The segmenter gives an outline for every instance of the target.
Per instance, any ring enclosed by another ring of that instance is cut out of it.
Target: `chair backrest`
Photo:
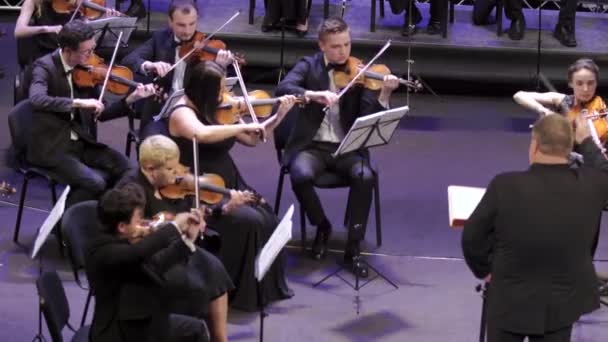
[[[97,213],[97,201],[93,200],[78,203],[67,209],[62,218],[62,225],[63,235],[66,240],[74,274],[77,282],[80,282],[78,275],[78,271],[84,268],[85,261],[84,258],[86,245],[90,238],[99,233],[99,221]]]
[[[30,137],[30,129],[33,116],[32,115],[33,109],[29,100],[26,99],[18,103],[11,111],[8,115],[8,122],[12,143],[15,153],[20,163],[24,162]]]
[[[47,326],[53,342],[63,342],[62,332],[63,328],[67,325],[70,313],[68,303],[63,285],[56,271],[50,271],[42,274],[36,282],[40,304]]]

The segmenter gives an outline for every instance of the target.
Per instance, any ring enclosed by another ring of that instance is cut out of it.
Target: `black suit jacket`
[[[566,165],[533,164],[527,171],[504,173],[497,176],[491,181],[483,198],[465,225],[462,237],[462,247],[467,263],[475,275],[480,278],[492,273],[488,299],[488,316],[500,329],[523,334],[541,334],[568,326],[577,320],[582,314],[590,312],[599,306],[596,276],[592,259],[602,211],[608,198],[608,163],[590,138],[579,147],[585,158],[585,167],[573,169]]]
[[[171,64],[175,63],[175,49],[177,45],[174,39],[174,35],[171,29],[167,28],[165,29],[154,32],[151,38],[127,55],[122,61],[122,65],[126,66],[133,70],[134,72],[141,73],[141,65],[146,61],[156,62],[161,61]],[[173,77],[173,71],[165,76],[159,84],[161,86],[167,91],[171,91],[171,85]]]
[[[329,89],[329,76],[325,64],[323,53],[320,52],[312,56],[302,58],[286,76],[276,89],[276,95],[281,96],[286,94],[303,95],[306,90],[318,91]],[[295,125],[288,138],[284,153],[283,161],[287,166],[299,151],[305,148],[311,143],[323,120],[325,115],[323,111],[324,106],[315,102],[311,102],[303,109],[298,111]],[[348,131],[358,117],[386,109],[378,102],[378,91],[372,91],[356,85],[340,98],[340,120],[344,133]]]
[[[69,85],[58,50],[35,61],[32,73],[32,79],[29,90],[29,98],[34,111],[31,132],[30,143],[28,147],[27,156],[28,162],[37,165],[48,167],[56,165],[58,157],[67,152],[70,141],[70,131],[74,130],[82,140],[88,143],[104,146],[96,141],[96,128],[92,111],[72,109],[72,101]],[[106,107],[98,120],[103,121],[114,118],[131,110],[122,99]],[[74,84],[74,98],[95,98],[93,89],[78,89]],[[71,121],[71,112],[74,112],[74,119]]]
[[[96,297],[96,303],[90,336],[91,342],[167,341],[169,328],[168,295],[164,289],[164,280],[161,275],[173,265],[186,261],[191,252],[182,241],[177,229],[170,224],[166,225],[135,244],[131,244],[124,240],[108,234],[100,234],[87,245],[85,257],[85,267],[88,279]]]

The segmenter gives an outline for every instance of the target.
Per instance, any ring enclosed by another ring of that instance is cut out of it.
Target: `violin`
[[[213,61],[220,50],[226,50],[226,45],[223,41],[214,39],[207,41],[202,46],[198,46],[205,40],[205,34],[201,32],[197,31],[189,41],[182,42],[178,52],[179,59],[187,55],[192,51],[190,57],[200,60],[206,60]],[[237,62],[242,65],[246,64],[246,61],[242,55],[238,54],[234,54],[234,57]]]
[[[250,114],[242,96],[241,98],[234,96],[226,91],[222,95],[223,101],[217,108],[215,114],[216,121],[220,124],[233,124],[239,121],[242,116]],[[273,106],[280,101],[280,98],[272,98],[266,91],[260,90],[255,90],[248,93],[249,99],[257,118],[267,118],[272,114]],[[302,104],[306,102],[305,98],[302,96],[298,96],[296,102],[297,103]]]
[[[91,20],[97,19],[106,13],[109,9],[105,7],[105,0],[82,0],[82,3],[79,7],[78,1],[60,0],[52,0],[52,7],[55,12],[61,14],[70,13],[75,10],[78,9],[83,16]]]
[[[573,123],[579,115],[584,115],[586,119],[590,121],[591,134],[595,141],[600,146],[602,146],[608,142],[608,121],[606,117],[608,110],[606,109],[606,105],[600,96],[595,96],[594,98],[583,106],[576,104],[567,114],[567,118]]]
[[[92,53],[85,66],[79,65],[74,68],[72,75],[73,82],[79,87],[94,87],[98,85],[103,84],[108,70],[108,65],[104,64],[104,59]],[[115,66],[111,67],[111,71],[106,88],[111,92],[117,95],[125,95],[132,89],[137,87],[139,83],[133,81],[133,72],[128,68],[124,66]]]
[[[385,64],[372,64],[369,68],[365,70],[361,76],[356,81],[357,84],[361,84],[367,89],[374,90],[378,90],[382,88],[384,76],[392,74],[390,70]],[[333,75],[334,79],[334,83],[338,89],[345,88],[357,75],[363,64],[361,60],[355,57],[350,56],[346,62],[343,70],[341,69],[335,69]],[[418,80],[410,81],[399,77],[399,83],[406,86],[413,91],[417,91],[422,90],[422,86]]]
[[[211,173],[207,173],[198,177],[199,184],[198,189],[199,201],[211,205],[219,203],[226,197],[231,197],[230,190],[225,187],[225,182],[221,176]],[[196,195],[194,183],[193,181],[194,177],[189,168],[180,164],[177,168],[178,181],[174,184],[167,185],[159,190],[162,196],[169,199],[182,199],[188,196],[192,196]],[[254,202],[259,203],[261,199],[258,194],[254,194]]]

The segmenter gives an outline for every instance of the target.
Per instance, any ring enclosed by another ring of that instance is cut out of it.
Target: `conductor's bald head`
[[[530,147],[530,163],[542,162],[548,159],[567,159],[572,150],[574,139],[574,134],[571,123],[564,116],[552,114],[542,117],[533,125],[532,132],[532,137]]]

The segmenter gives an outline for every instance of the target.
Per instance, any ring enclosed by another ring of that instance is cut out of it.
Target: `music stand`
[[[357,118],[335,153],[331,154],[334,158],[350,152],[364,150],[371,147],[379,146],[388,144],[395,131],[398,126],[401,119],[409,110],[409,106],[405,106],[397,108],[383,111]],[[353,265],[364,264],[376,273],[376,276],[361,285],[359,281],[359,272],[355,271],[355,283],[354,285],[340,275],[339,272],[345,269],[346,265],[342,264],[339,268],[322,279],[312,286],[316,287],[328,279],[335,275],[358,292],[360,288],[370,283],[378,277],[382,278],[398,290],[397,285],[380,272],[368,262],[362,258],[358,249],[353,257]],[[360,230],[359,235],[352,232],[352,236],[358,241],[362,240],[364,235],[362,229],[349,228],[349,237],[352,230]],[[363,157],[361,160],[360,176],[363,177]]]
[[[258,302],[260,317],[260,342],[263,342],[264,322],[264,318],[269,315],[265,311],[266,302],[265,301],[263,287],[263,279],[270,267],[273,263],[280,252],[292,236],[292,218],[294,210],[294,205],[292,204],[269,239],[256,257],[255,264],[255,277],[257,281]]]
[[[130,36],[137,27],[136,23],[137,19],[136,17],[109,17],[88,22],[87,24],[95,30],[95,38],[97,43],[97,47],[114,47],[121,32],[122,32],[121,47],[127,47]]]
[[[39,278],[42,274],[43,266],[42,254],[39,252],[54,228],[59,222],[65,210],[66,199],[70,191],[70,187],[68,184],[49,214],[38,230],[31,255],[31,259],[38,257],[39,265]],[[38,325],[38,332],[32,341],[46,341],[42,333],[42,304],[39,300]],[[58,242],[62,244],[62,241]]]

